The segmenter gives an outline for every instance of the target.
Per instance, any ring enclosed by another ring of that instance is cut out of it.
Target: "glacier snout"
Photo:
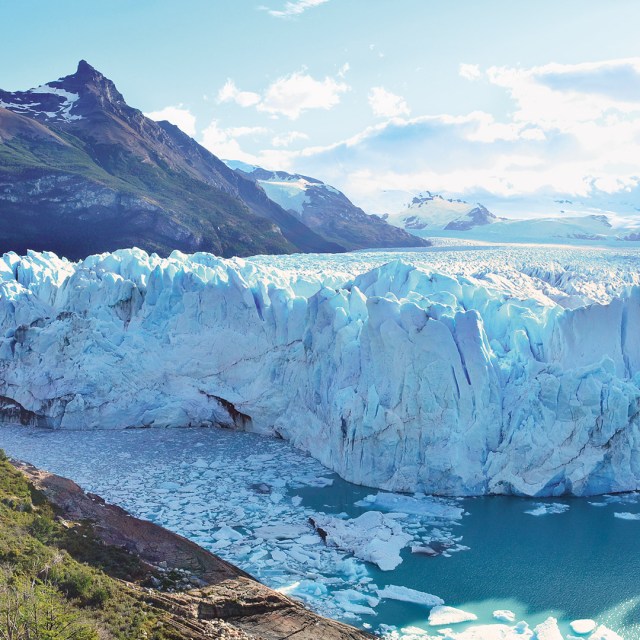
[[[94,256],[75,264],[46,253],[6,254],[0,263],[0,413],[4,418],[58,428],[86,429],[217,424],[283,436],[351,481],[385,489],[446,494],[517,493],[527,495],[585,494],[636,489],[640,484],[638,411],[640,406],[640,288],[616,291],[607,302],[564,309],[533,276],[518,275],[536,289],[535,295],[516,296],[504,277],[492,273],[475,276],[433,270],[396,260],[351,274],[279,269],[251,260],[223,260],[206,253],[187,256],[176,251],[165,260],[135,249]]]

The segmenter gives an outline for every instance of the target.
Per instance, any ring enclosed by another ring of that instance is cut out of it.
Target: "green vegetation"
[[[91,640],[124,639],[182,640],[186,637],[172,626],[164,612],[144,603],[145,590],[135,585],[151,577],[148,569],[135,557],[120,549],[104,545],[94,537],[89,523],[69,523],[61,519],[43,495],[31,486],[20,472],[15,470],[0,450],[0,640]]]

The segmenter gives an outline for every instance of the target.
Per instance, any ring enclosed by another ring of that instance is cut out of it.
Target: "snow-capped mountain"
[[[460,199],[447,199],[440,195],[426,191],[413,198],[409,204],[399,212],[382,216],[388,223],[414,233],[422,232],[418,235],[426,235],[430,232],[439,231],[467,231],[476,227],[492,224],[500,219],[480,204],[472,204]]]
[[[282,171],[269,171],[259,167],[236,161],[226,161],[229,166],[257,183],[271,200],[298,217],[301,221],[326,239],[350,249],[428,246],[428,242],[387,223],[377,216],[369,215],[355,205],[340,191],[316,178]]]
[[[124,250],[71,263],[49,254],[4,255],[0,268],[0,418],[56,428],[85,429],[218,424],[283,437],[355,483],[393,490],[448,494],[512,493],[530,495],[586,494],[636,490],[640,485],[640,319],[640,278],[635,251],[522,249],[442,252],[361,252],[331,256],[272,256],[225,260],[203,252],[189,256],[177,251],[166,260],[139,250]]]
[[[343,251],[344,247],[323,239],[297,218],[274,203],[251,180],[245,179],[169,122],[155,122],[128,105],[112,81],[82,60],[75,73],[31,90],[14,92],[0,91],[0,251],[53,250],[73,258],[122,247],[137,246],[166,255],[173,249],[187,251],[208,250],[223,256],[302,251]]]
[[[409,204],[398,212],[381,216],[391,224],[398,226],[420,237],[438,236],[457,237],[494,242],[543,243],[628,241],[640,240],[640,225],[632,218],[596,213],[576,214],[561,209],[555,216],[539,216],[524,218],[509,218],[496,216],[480,203],[472,204],[462,199],[446,198],[440,195],[426,192],[413,198]],[[556,205],[568,207],[571,203],[565,201]]]

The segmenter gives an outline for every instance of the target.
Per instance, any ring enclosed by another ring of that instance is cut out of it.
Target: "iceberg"
[[[391,583],[382,589],[378,589],[377,593],[380,598],[390,600],[398,600],[401,602],[410,602],[414,604],[420,604],[426,607],[435,607],[445,604],[443,599],[426,592],[399,586]]]
[[[399,553],[414,537],[404,532],[401,526],[392,515],[388,515],[375,511],[369,511],[356,518],[345,520],[332,516],[321,514],[315,515],[312,519],[312,523],[326,544],[352,553],[356,558],[375,564],[383,571],[389,571],[395,569],[402,561]]]
[[[573,633],[580,635],[586,635],[590,633],[595,629],[597,625],[595,621],[590,619],[578,619],[580,620],[575,620],[570,623],[570,627]]]
[[[585,495],[636,490],[640,482],[640,368],[640,290],[636,255],[595,253],[576,258],[564,253],[455,252],[356,253],[337,256],[274,256],[225,260],[206,253],[187,255],[174,251],[167,259],[130,249],[91,256],[75,264],[50,253],[6,254],[0,261],[0,416],[2,420],[62,429],[107,429],[217,425],[285,438],[349,481],[389,491],[450,495],[511,494],[533,496]],[[402,506],[421,508],[429,504],[418,498]]]
[[[444,605],[436,605],[431,609],[428,620],[429,625],[433,626],[448,625],[477,620],[477,616],[475,614],[452,607]]]

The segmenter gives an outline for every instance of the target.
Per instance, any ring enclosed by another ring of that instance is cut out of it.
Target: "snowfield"
[[[220,424],[285,438],[352,482],[385,489],[455,495],[502,493],[543,496],[570,493],[581,495],[632,490],[640,487],[640,285],[639,254],[636,250],[450,246],[414,252],[363,252],[331,256],[303,255],[224,260],[208,254],[185,255],[175,251],[167,260],[135,249],[93,256],[75,265],[48,253],[6,254],[0,262],[0,401],[2,419],[69,429],[109,429]]]

